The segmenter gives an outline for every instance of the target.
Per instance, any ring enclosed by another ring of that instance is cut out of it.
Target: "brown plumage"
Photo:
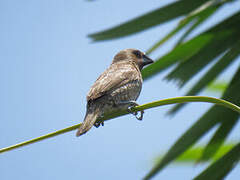
[[[134,49],[126,49],[119,52],[114,58],[109,68],[103,72],[95,82],[91,88],[87,96],[87,110],[83,124],[79,128],[77,132],[76,136],[79,136],[85,133],[94,125],[97,127],[100,125],[97,121],[97,119],[105,114],[122,109],[128,109],[128,107],[137,105],[137,103],[135,102],[139,95],[142,87],[142,80],[141,71],[144,66],[154,62],[143,53],[138,50]],[[142,117],[142,113],[141,115],[140,120]]]

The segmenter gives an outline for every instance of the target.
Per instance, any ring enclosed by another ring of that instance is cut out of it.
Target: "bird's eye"
[[[140,51],[136,50],[137,51],[133,51],[133,53],[136,57],[140,59],[141,57],[142,59],[142,53]]]

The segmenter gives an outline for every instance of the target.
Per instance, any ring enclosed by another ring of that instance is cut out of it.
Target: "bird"
[[[93,126],[98,127],[101,125],[103,126],[104,122],[96,121],[100,118],[109,113],[121,110],[126,110],[131,113],[135,115],[138,120],[142,120],[144,112],[142,110],[139,118],[136,112],[131,111],[132,107],[138,106],[136,101],[141,91],[143,79],[142,78],[141,71],[143,67],[154,62],[154,61],[147,56],[144,53],[137,49],[124,49],[117,53],[114,57],[111,64],[97,79],[90,89],[86,97],[87,101],[86,114],[83,122],[80,126],[76,134],[77,137],[84,134],[90,130]]]

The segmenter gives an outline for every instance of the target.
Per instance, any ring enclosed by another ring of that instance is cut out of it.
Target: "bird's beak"
[[[145,55],[143,55],[143,64],[144,66],[150,64],[154,62],[154,61]]]

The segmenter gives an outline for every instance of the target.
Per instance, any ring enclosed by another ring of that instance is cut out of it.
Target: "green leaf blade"
[[[221,23],[215,26],[209,30],[199,35],[200,36],[206,34],[211,34],[213,37],[211,41],[196,54],[188,59],[180,63],[167,77],[168,80],[178,80],[181,87],[187,83],[193,76],[200,72],[203,68],[217,57],[219,56],[235,43],[235,42],[240,40],[240,27],[239,23],[240,17],[240,12],[239,12],[227,19]]]
[[[202,153],[199,159],[198,158],[198,162],[207,161],[210,159],[219,151],[227,137],[230,133],[238,121],[238,116],[232,113],[231,115],[234,115],[234,117],[230,117],[229,120],[231,122],[226,122],[226,121],[222,123],[211,139],[205,148],[204,148]]]
[[[212,82],[215,79],[230,65],[239,57],[240,53],[240,41],[239,41],[235,43],[231,49],[226,52],[224,56],[217,61],[206,73],[202,76],[200,80],[196,82],[194,86],[186,93],[186,96],[190,96],[195,95],[201,92],[204,88],[208,86],[208,84]],[[175,106],[167,113],[172,115],[179,111],[180,109],[184,107],[185,104],[179,104]]]
[[[225,108],[225,112],[221,112],[221,124],[220,126],[211,139],[204,150],[200,160],[208,159],[216,153],[219,149],[236,124],[239,120],[239,114],[231,112],[226,109]],[[239,91],[240,87],[240,81],[238,77],[240,76],[240,66],[238,71],[233,78],[226,90],[222,98],[234,103],[237,105],[240,105],[240,95]],[[213,112],[214,114],[219,113],[217,112]]]
[[[161,162],[155,165],[152,169],[145,177],[145,179],[149,179],[154,176],[159,172],[171,162],[173,161],[189,148],[195,144],[199,139],[211,129],[215,126],[220,123],[225,119],[227,121],[229,117],[228,117],[230,113],[233,117],[240,117],[238,116],[240,115],[235,112],[234,113],[222,107],[214,105],[209,111],[208,111],[190,128],[182,135],[170,149],[163,158]],[[232,102],[239,104],[240,102],[240,95],[239,91],[240,87],[240,83],[239,79],[240,75],[240,67],[232,79],[232,80],[229,86],[224,93],[223,98],[223,99],[227,99]]]
[[[189,149],[186,151],[175,160],[174,163],[178,164],[189,163],[193,164],[194,163],[199,160],[205,147],[202,145],[198,145],[194,147]],[[231,143],[227,142],[229,143],[224,144],[215,155],[208,159],[206,159],[203,161],[201,162],[217,161],[215,160],[219,159],[225,154],[233,148],[236,144],[237,143]],[[155,162],[156,163],[160,162],[163,157],[163,154],[160,154],[159,156],[154,159],[156,159]]]
[[[201,48],[211,41],[212,37],[211,35],[201,35],[203,36],[199,36],[185,43],[178,46],[173,50],[164,56],[155,61],[153,64],[143,69],[142,73],[143,77],[144,81],[145,80],[157,74],[166,69],[172,65],[179,61],[182,61],[192,56],[202,49]]]
[[[211,6],[210,3],[207,7],[200,10],[196,13],[192,13],[178,23],[177,27],[174,29],[169,33],[162,39],[151,47],[149,50],[147,50],[146,54],[150,54],[151,53],[162,45],[168,40],[178,33],[178,32],[191,23],[195,25],[193,26],[195,27],[191,26],[191,30],[186,32],[181,39],[182,40],[192,31],[199,25],[202,23],[217,10],[220,6],[221,5]],[[195,21],[194,23],[192,22]]]
[[[240,143],[239,143],[227,153],[221,158],[215,162],[211,165],[194,179],[195,180],[204,180],[208,179],[215,180],[223,179],[236,165],[240,158]]]
[[[191,26],[189,28],[182,36],[178,41],[175,46],[177,46],[183,43],[184,40],[188,37],[191,32],[193,32],[196,28],[202,24],[211,16],[221,7],[221,4],[217,4],[216,6],[213,6],[209,4],[209,6],[207,6],[207,7],[196,14],[194,13],[196,17],[194,22],[192,22]]]
[[[162,24],[166,22],[189,13],[207,1],[208,0],[200,0],[196,1],[186,0],[181,0],[155,10],[149,13],[143,15],[127,22],[106,30],[92,34],[88,36],[93,39],[95,41],[99,41],[113,39],[122,37],[130,35],[147,29],[157,25]]]

